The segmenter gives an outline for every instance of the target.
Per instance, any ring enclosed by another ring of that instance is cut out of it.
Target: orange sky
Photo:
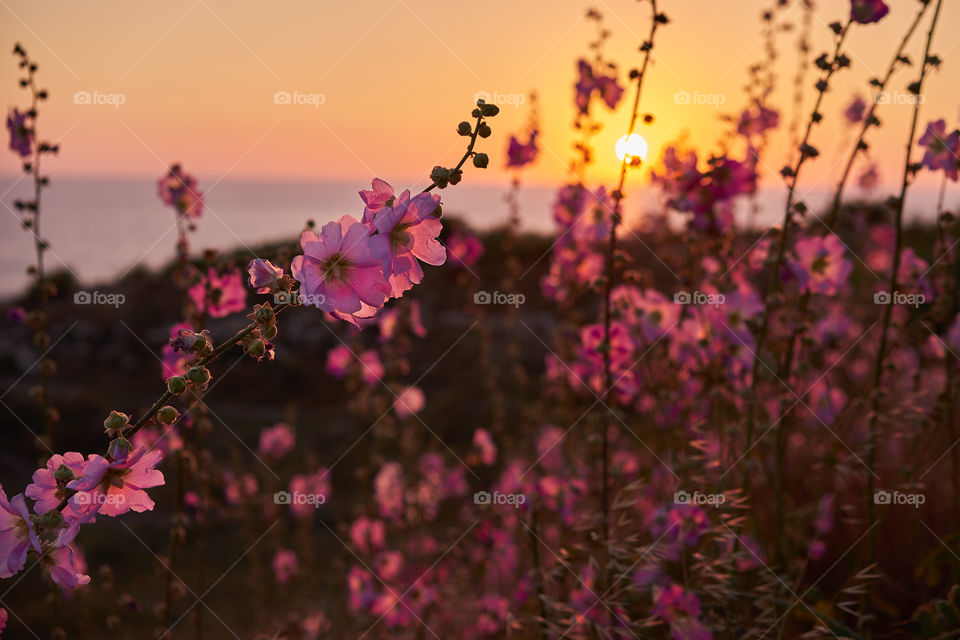
[[[40,80],[53,94],[41,117],[43,138],[62,138],[62,154],[47,165],[51,174],[157,176],[171,161],[180,161],[204,183],[249,177],[305,179],[346,178],[364,181],[375,174],[398,184],[423,184],[433,164],[456,162],[462,149],[453,127],[466,116],[476,92],[522,95],[534,88],[540,93],[543,153],[527,180],[544,184],[562,179],[570,153],[574,64],[594,34],[592,22],[583,19],[587,3],[498,0],[470,3],[441,0],[354,0],[334,3],[300,0],[271,3],[218,0],[172,0],[167,2],[0,0],[0,40],[8,50],[19,40],[40,63]],[[672,23],[660,31],[642,108],[657,115],[656,125],[643,129],[656,156],[665,142],[685,134],[692,145],[710,151],[723,128],[715,106],[674,104],[676,91],[722,94],[726,112],[738,111],[747,66],[763,57],[759,13],[769,0],[660,0]],[[812,165],[805,179],[828,187],[835,179],[834,160],[852,143],[851,132],[840,124],[840,114],[856,90],[866,96],[866,79],[883,73],[918,1],[888,0],[892,11],[880,24],[855,27],[848,40],[853,69],[842,73],[824,105],[826,121],[813,140],[825,157]],[[945,2],[933,49],[946,60],[944,69],[929,79],[921,121],[945,116],[951,127],[958,125],[957,65],[960,61],[960,2]],[[648,7],[633,0],[596,2],[613,34],[607,51],[625,70],[640,62],[636,48],[648,28]],[[898,180],[910,107],[890,104],[879,114],[886,126],[870,138],[885,183]],[[506,134],[523,126],[527,110],[507,105],[494,123],[495,137],[483,142],[495,169],[469,180],[501,181]],[[607,124],[598,141],[597,181],[610,181],[618,166],[612,147],[626,125],[627,99],[617,112],[601,111]],[[795,67],[794,34],[780,35],[780,74],[775,99],[787,121]],[[847,17],[848,0],[818,0],[814,25],[814,53],[830,44],[826,23]],[[0,59],[0,92],[5,106],[24,102],[25,93],[17,89],[15,57]],[[276,91],[323,94],[323,105],[278,105],[273,101]],[[123,94],[121,106],[74,104],[77,91]],[[767,163],[779,170],[786,153],[785,134],[776,140]],[[9,152],[0,159],[0,174],[16,174],[18,163]],[[907,69],[895,77],[890,89],[902,91],[916,73]],[[918,61],[924,33],[916,34],[909,55]],[[785,17],[795,22],[801,11],[793,5]]]

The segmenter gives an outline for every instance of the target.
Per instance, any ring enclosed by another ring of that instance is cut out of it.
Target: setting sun
[[[620,138],[616,144],[616,154],[618,159],[623,161],[625,156],[629,158],[629,162],[633,165],[638,157],[640,161],[645,161],[648,153],[648,145],[646,140],[638,134],[630,134],[629,136],[625,135]]]

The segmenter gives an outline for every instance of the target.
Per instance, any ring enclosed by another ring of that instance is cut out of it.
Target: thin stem
[[[872,395],[868,439],[867,513],[870,530],[868,546],[869,552],[869,562],[874,563],[876,556],[876,531],[874,526],[876,519],[874,500],[874,474],[872,470],[876,460],[876,453],[879,394],[883,371],[884,362],[888,347],[888,334],[891,323],[894,305],[891,298],[891,304],[884,305],[881,335],[873,372]],[[897,200],[894,219],[895,229],[895,240],[893,260],[890,277],[889,290],[891,297],[895,294],[898,282],[898,272],[901,261],[901,252],[903,237],[902,227],[905,199],[912,172],[911,154],[915,139],[920,107],[920,100],[915,100],[913,113],[907,141],[900,195]],[[929,64],[931,44],[943,1],[937,0],[926,42],[918,82],[910,87],[916,97],[921,95]],[[869,606],[869,589],[865,595],[865,606]]]
[[[897,68],[898,63],[903,62],[904,51],[915,30],[929,6],[930,2],[924,2],[904,36],[882,80],[876,85],[877,91],[869,110],[864,119],[856,143],[851,151],[836,189],[831,208],[826,221],[828,225],[834,221],[838,213],[842,199],[842,194],[857,156],[862,147],[865,136],[870,127],[880,124],[874,115],[878,105],[877,97],[885,88]]]

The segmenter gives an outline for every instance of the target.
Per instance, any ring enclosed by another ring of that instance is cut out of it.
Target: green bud
[[[273,310],[269,305],[257,306],[254,313],[254,321],[258,324],[269,324],[273,322],[275,318]]]
[[[498,106],[492,104],[488,104],[484,103],[478,105],[481,115],[485,117],[493,117],[497,115],[500,111]]]
[[[180,414],[177,409],[169,405],[166,405],[157,411],[157,417],[160,423],[166,425],[173,424],[178,418]]]
[[[278,331],[277,326],[274,324],[268,326],[262,330],[262,335],[267,339],[271,340],[276,337]]]
[[[61,464],[54,472],[54,478],[59,482],[68,482],[75,479],[75,474],[73,470],[65,464]]]
[[[489,160],[487,154],[483,153],[476,153],[473,158],[473,163],[476,168],[487,168]]]
[[[134,448],[130,441],[122,437],[114,440],[109,444],[108,451],[108,456],[114,460],[125,459]],[[118,486],[122,486],[122,482],[122,478],[112,478],[121,482]]]
[[[109,431],[116,431],[122,429],[129,424],[129,416],[123,413],[112,410],[108,417],[103,423],[105,428]]]
[[[208,383],[211,377],[209,370],[205,367],[193,367],[188,370],[186,377],[189,381],[195,384],[204,384]]]
[[[262,357],[265,353],[266,346],[263,340],[259,339],[255,339],[250,342],[247,346],[247,353],[252,356],[257,358]]]
[[[492,133],[491,128],[485,123],[481,123],[478,128],[478,135],[482,138],[488,138]]]
[[[467,136],[471,135],[472,131],[470,123],[466,121],[463,121],[458,124],[457,130],[458,134],[462,136]]]
[[[41,515],[40,522],[44,528],[53,529],[59,529],[65,527],[66,525],[64,518],[60,510],[56,509],[53,509]]]
[[[167,380],[167,387],[169,392],[175,395],[179,395],[186,391],[187,385],[186,380],[181,376],[173,376]]]

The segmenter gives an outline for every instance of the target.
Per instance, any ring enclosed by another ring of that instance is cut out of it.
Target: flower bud
[[[166,405],[158,410],[157,414],[157,418],[161,424],[168,425],[173,424],[178,419],[180,415],[177,409],[169,405]]]
[[[467,136],[471,135],[471,126],[469,122],[463,121],[459,123],[457,129],[457,133],[462,136]]]
[[[175,395],[179,395],[186,391],[187,386],[186,381],[182,376],[173,376],[167,379],[167,387],[169,392]]]
[[[265,354],[266,348],[265,342],[261,339],[254,339],[248,343],[247,348],[248,354],[256,358],[260,358]]]
[[[75,474],[73,470],[65,464],[61,464],[54,472],[54,478],[59,482],[66,483],[76,478]]]
[[[476,153],[473,158],[473,163],[476,168],[487,168],[489,160],[487,154],[483,153]]]
[[[202,385],[208,383],[211,377],[209,370],[205,367],[193,367],[188,370],[186,376],[189,381],[195,384]]]
[[[56,509],[52,509],[41,516],[40,521],[43,527],[50,529],[59,529],[65,527],[66,525],[64,518],[60,510]]]
[[[109,445],[108,450],[108,457],[113,460],[124,460],[134,448],[130,441],[123,437],[114,439]]]
[[[129,423],[129,416],[123,413],[112,410],[108,417],[103,423],[107,432],[114,432],[124,429]]]
[[[266,327],[262,330],[262,334],[266,339],[271,340],[276,337],[278,331],[277,326],[274,324]]]

